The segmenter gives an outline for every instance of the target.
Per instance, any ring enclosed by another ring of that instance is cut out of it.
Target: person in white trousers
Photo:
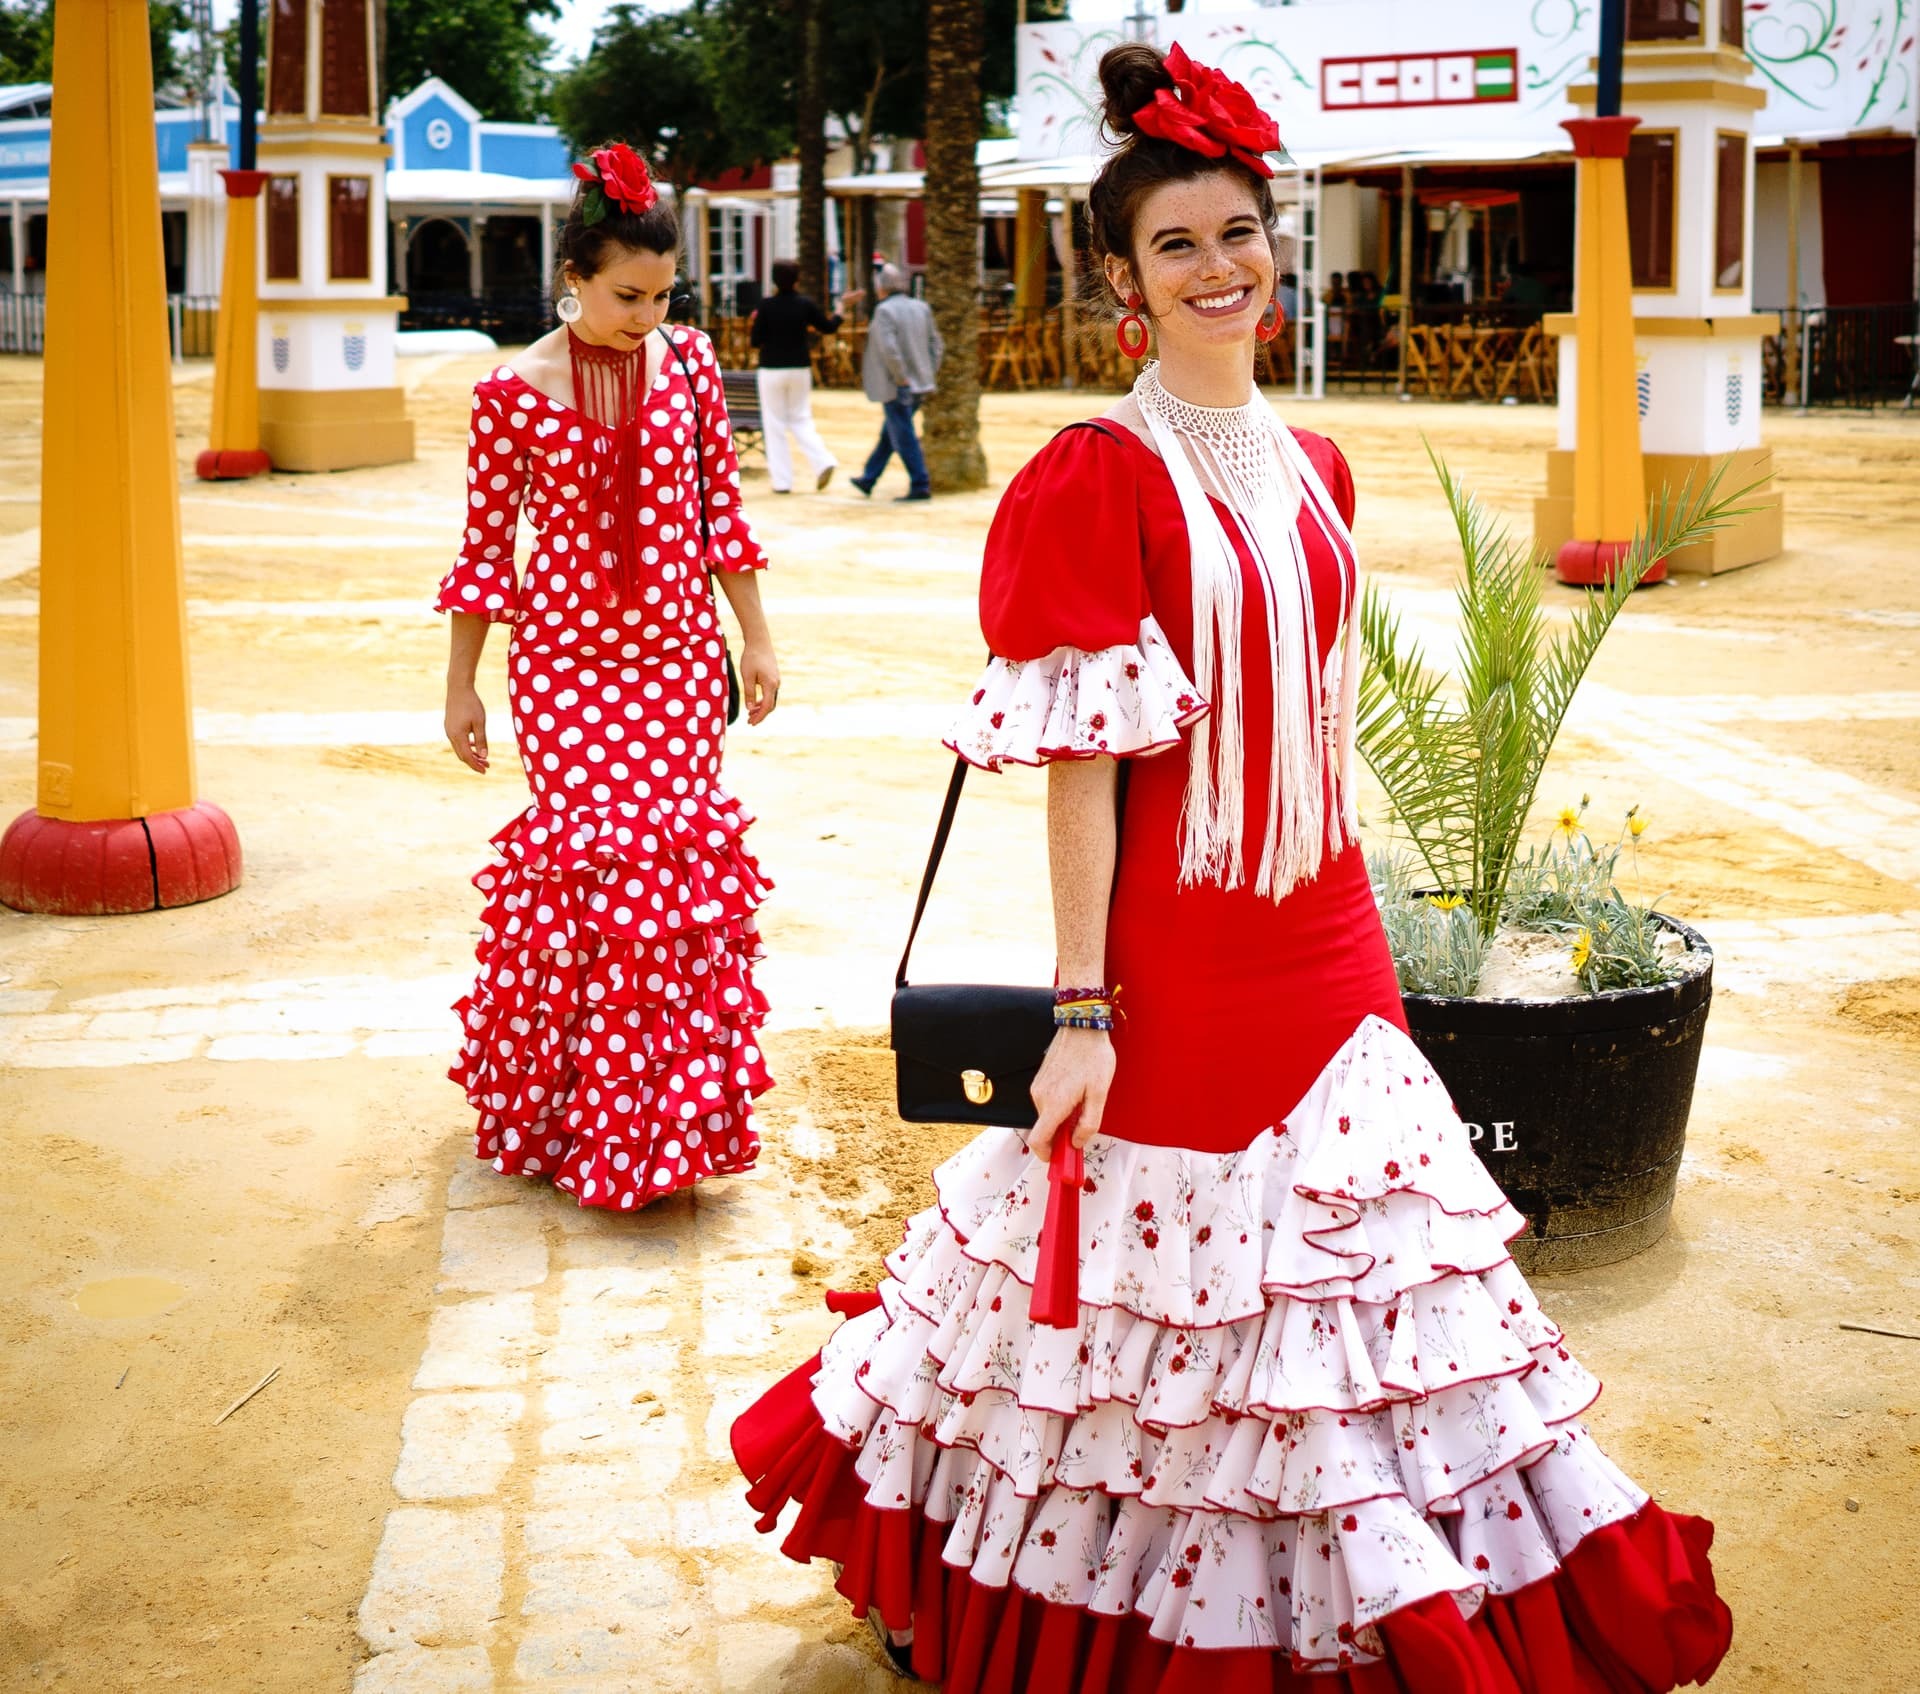
[[[811,411],[812,382],[810,332],[832,333],[842,324],[841,314],[828,315],[809,297],[798,292],[799,266],[791,260],[778,260],[772,267],[776,293],[761,302],[751,320],[750,339],[758,353],[757,384],[769,475],[774,492],[782,494],[793,492],[793,466],[789,435],[796,441],[819,490],[827,488],[837,463],[815,428]]]

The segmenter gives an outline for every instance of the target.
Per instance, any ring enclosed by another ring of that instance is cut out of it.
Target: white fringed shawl
[[[1357,558],[1348,528],[1304,449],[1256,391],[1244,408],[1196,407],[1164,390],[1155,361],[1142,368],[1133,392],[1180,499],[1190,541],[1194,638],[1193,677],[1213,709],[1192,731],[1180,846],[1182,886],[1211,881],[1230,889],[1244,883],[1245,784],[1242,697],[1243,581],[1235,549],[1209,493],[1221,501],[1254,563],[1269,634],[1273,710],[1267,812],[1254,879],[1255,892],[1277,900],[1318,873],[1325,854],[1359,838],[1353,767],[1358,678]],[[1312,585],[1300,528],[1309,512],[1340,559],[1353,561],[1355,583],[1343,572],[1336,639],[1324,667],[1318,661]]]

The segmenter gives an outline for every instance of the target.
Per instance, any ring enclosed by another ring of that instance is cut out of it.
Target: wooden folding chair
[[[1438,393],[1440,356],[1435,344],[1435,332],[1431,325],[1411,324],[1407,334],[1407,375],[1409,391],[1419,387],[1431,398]]]
[[[1495,398],[1504,399],[1510,395],[1520,399],[1522,389],[1530,389],[1533,400],[1544,400],[1545,394],[1541,367],[1544,339],[1540,326],[1536,323],[1527,328],[1502,363]]]

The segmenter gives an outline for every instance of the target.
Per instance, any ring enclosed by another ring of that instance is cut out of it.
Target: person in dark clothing
[[[762,301],[752,316],[749,340],[758,353],[757,383],[769,474],[775,493],[792,492],[793,466],[788,434],[797,442],[819,490],[828,487],[837,462],[816,431],[811,414],[811,332],[834,333],[843,321],[840,313],[829,316],[812,298],[798,292],[799,266],[791,260],[777,260],[772,267],[775,293]]]

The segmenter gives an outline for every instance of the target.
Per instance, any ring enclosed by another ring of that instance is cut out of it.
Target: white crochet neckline
[[[1240,499],[1251,500],[1247,513],[1281,490],[1285,481],[1274,437],[1274,421],[1270,407],[1255,387],[1246,403],[1233,407],[1205,407],[1171,393],[1162,382],[1159,361],[1151,361],[1140,370],[1132,393],[1145,415],[1160,422],[1201,449],[1198,466],[1204,474],[1216,465],[1230,474],[1226,485],[1208,490],[1240,509]]]
[[[1353,560],[1351,538],[1305,452],[1256,389],[1241,407],[1204,407],[1167,392],[1156,360],[1139,372],[1132,392],[1179,499],[1189,539],[1194,680],[1213,707],[1191,734],[1180,844],[1181,884],[1212,882],[1231,890],[1250,878],[1257,893],[1278,899],[1317,873],[1325,857],[1358,836],[1352,777],[1356,620],[1347,572],[1341,569],[1335,628],[1341,632],[1324,666],[1318,660],[1313,584],[1299,526],[1309,512],[1337,555]],[[1262,652],[1270,702],[1265,818],[1247,819],[1242,677],[1246,595],[1257,595],[1268,635]],[[1254,567],[1244,581],[1235,544],[1243,546]]]

